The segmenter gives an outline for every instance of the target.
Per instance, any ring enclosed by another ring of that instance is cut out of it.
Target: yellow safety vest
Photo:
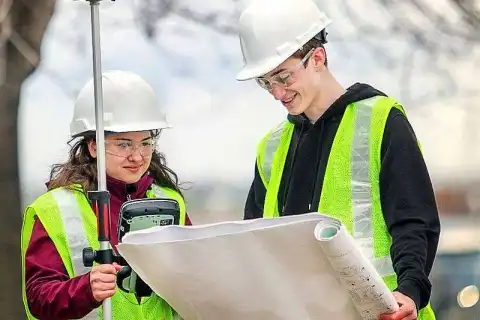
[[[88,273],[90,269],[83,266],[82,253],[83,248],[90,247],[95,250],[99,249],[99,243],[97,237],[97,220],[88,200],[82,192],[64,188],[57,188],[42,195],[31,205],[26,210],[23,222],[21,240],[22,264],[22,281],[23,299],[28,319],[31,320],[35,319],[30,312],[26,298],[25,275],[25,257],[32,233],[35,216],[40,220],[59,253],[70,278]],[[161,298],[154,293],[149,297],[142,298],[142,302],[140,305],[134,294],[129,294],[118,290],[112,298],[112,315],[114,320],[172,320],[177,313]],[[185,203],[182,196],[173,189],[152,185],[151,190],[147,191],[147,198],[168,198],[176,200],[179,204],[181,213],[180,224],[184,226],[186,215]],[[94,310],[82,319],[100,320],[103,318],[102,307]]]
[[[397,277],[393,269],[390,253],[391,237],[387,229],[381,206],[379,180],[381,164],[381,149],[384,130],[388,116],[392,108],[396,107],[405,114],[403,107],[394,99],[381,96],[371,98],[350,104],[346,109],[333,142],[326,169],[318,212],[332,216],[342,221],[348,231],[352,234],[364,253],[370,260],[391,291],[397,287]],[[294,130],[294,124],[288,121],[284,121],[265,136],[258,145],[257,156],[257,163],[260,176],[266,188],[266,194],[263,212],[265,218],[279,217],[278,206],[278,193],[289,147]],[[434,320],[435,316],[430,304],[418,312],[418,320]]]

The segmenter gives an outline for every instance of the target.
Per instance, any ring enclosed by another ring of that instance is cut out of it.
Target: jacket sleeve
[[[53,242],[50,238],[39,220],[35,220],[33,231],[29,245],[27,249],[25,261],[25,271],[26,293],[28,306],[30,311],[35,318],[44,320],[53,319],[57,320],[68,319],[76,319],[84,317],[94,309],[102,305],[94,299],[89,282],[89,273],[70,279]]]
[[[189,213],[186,213],[185,218],[185,226],[191,226],[192,224],[191,220],[188,214]]]
[[[392,237],[391,255],[394,269],[398,278],[398,286],[396,290],[410,297],[416,304],[418,310],[426,306],[429,301],[431,292],[431,284],[428,278],[436,255],[440,231],[440,223],[433,188],[426,165],[412,128],[406,117],[398,109],[393,109],[388,118],[384,134],[382,146],[382,162],[380,176],[380,188],[382,208],[386,224]]]
[[[255,164],[255,169],[254,178],[251,185],[246,201],[244,211],[244,220],[250,219],[263,218],[263,210],[265,199],[266,193],[266,189],[260,177],[258,169],[257,164]]]

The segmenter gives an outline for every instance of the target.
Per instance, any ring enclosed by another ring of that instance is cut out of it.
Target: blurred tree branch
[[[480,41],[480,34],[478,30],[480,26],[480,10],[475,7],[476,0],[445,0],[454,12],[439,12],[435,7],[439,2],[430,0],[408,0],[404,1],[388,0],[373,0],[372,2],[383,6],[393,19],[390,30],[398,30],[402,29],[407,32],[418,34],[424,33],[424,29],[411,19],[414,11],[424,16],[439,33],[443,33],[448,36],[453,36],[472,41]],[[160,21],[172,14],[178,15],[188,20],[198,22],[219,32],[227,34],[236,34],[235,26],[238,15],[238,11],[228,12],[217,12],[201,13],[178,0],[136,0],[137,17],[148,37],[153,37]],[[373,23],[368,23],[369,19],[356,15],[356,25],[362,29],[359,33],[379,35],[378,28]],[[356,11],[354,6],[359,6],[354,2],[344,1],[341,5],[346,7],[351,16]],[[447,16],[456,13],[464,29],[458,29],[458,24],[450,21]],[[440,43],[442,39],[435,37],[430,38],[428,34],[423,39]],[[234,9],[241,0],[230,0]],[[383,36],[386,32],[380,32]]]
[[[40,49],[45,31],[54,11],[55,0],[3,0],[0,4],[0,38],[1,48],[0,52],[2,61],[1,67],[0,108],[0,137],[0,154],[4,155],[0,171],[0,202],[2,206],[2,222],[0,226],[0,245],[2,249],[2,254],[0,268],[2,290],[0,294],[0,309],[2,313],[2,319],[26,319],[21,296],[22,285],[21,274],[22,270],[20,254],[21,209],[19,177],[17,124],[18,120],[18,113],[22,84],[38,67],[40,60]]]
[[[199,23],[220,33],[232,35],[236,34],[235,20],[236,16],[236,9],[231,12],[214,12],[202,13],[196,10],[193,6],[189,6],[181,1],[177,0],[136,0],[136,16],[139,23],[147,38],[151,39],[155,36],[162,19],[172,15],[176,15],[193,22]],[[225,0],[232,2],[234,9],[236,4],[240,0]]]
[[[478,10],[475,6],[475,0],[409,0],[405,1],[385,0],[372,0],[373,9],[380,9],[384,18],[380,21],[370,20],[357,11],[355,5],[351,2],[345,1],[343,5],[345,15],[350,23],[355,27],[355,36],[365,41],[378,62],[388,68],[392,66],[392,60],[396,60],[395,63],[402,66],[401,86],[403,94],[401,99],[408,103],[414,100],[419,103],[433,99],[456,95],[460,89],[457,85],[451,70],[451,65],[441,58],[454,59],[467,59],[472,56],[473,48],[480,43],[480,15]],[[413,81],[419,74],[424,72],[433,73],[440,82],[436,85],[436,89],[427,94],[412,98],[411,91]],[[386,49],[380,45],[378,40],[391,38],[394,34],[398,38],[406,38],[410,44],[408,52],[400,58],[394,59],[382,51]],[[424,57],[421,68],[413,63],[413,57],[417,56],[417,52]],[[340,41],[343,35],[339,35]]]
[[[459,58],[468,58],[476,44],[480,43],[480,10],[476,3],[480,0],[365,0],[361,2],[344,0],[337,3],[336,9],[341,11],[342,18],[347,19],[353,29],[343,31],[342,27],[335,28],[338,33],[330,36],[331,42],[341,42],[348,51],[348,42],[361,40],[379,65],[389,70],[397,65],[402,67],[401,78],[402,98],[406,103],[427,99],[438,98],[455,94],[459,89],[448,66],[439,62],[440,57]],[[236,35],[236,20],[239,14],[236,10],[241,0],[230,0],[232,10],[209,10],[202,6],[195,7],[185,0],[136,0],[137,18],[148,39],[154,39],[163,19],[173,15],[177,15],[188,21],[198,23],[220,33],[228,35]],[[427,70],[435,75],[441,81],[435,91],[412,99],[411,94],[412,82],[419,73]],[[407,39],[411,48],[399,58],[388,53],[385,46],[392,38],[392,34],[399,39]],[[381,21],[376,21],[360,11],[366,12],[361,6],[381,10],[384,17]],[[421,66],[425,70],[419,71],[411,59],[417,53],[426,58]],[[331,6],[324,0],[315,0],[327,10]]]

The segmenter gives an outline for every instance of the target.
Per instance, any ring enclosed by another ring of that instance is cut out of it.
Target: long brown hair
[[[85,193],[96,189],[97,185],[97,166],[96,159],[91,156],[88,147],[88,142],[94,138],[84,137],[74,143],[70,150],[68,160],[64,163],[53,165],[50,174],[50,178],[47,185],[48,191],[59,187],[74,188],[72,184],[79,184]],[[167,167],[165,156],[161,153],[155,150],[151,157],[151,162],[148,171],[154,180],[155,184],[173,189],[182,194],[180,189],[177,175],[174,171]]]

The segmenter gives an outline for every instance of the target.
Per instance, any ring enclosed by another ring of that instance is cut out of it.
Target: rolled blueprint
[[[361,249],[339,221],[320,221],[316,226],[314,232],[316,238],[320,243],[323,251],[330,262],[337,277],[348,292],[354,304],[363,320],[378,320],[380,313],[392,312],[398,310],[398,305],[391,293],[369,259],[363,254]]]

